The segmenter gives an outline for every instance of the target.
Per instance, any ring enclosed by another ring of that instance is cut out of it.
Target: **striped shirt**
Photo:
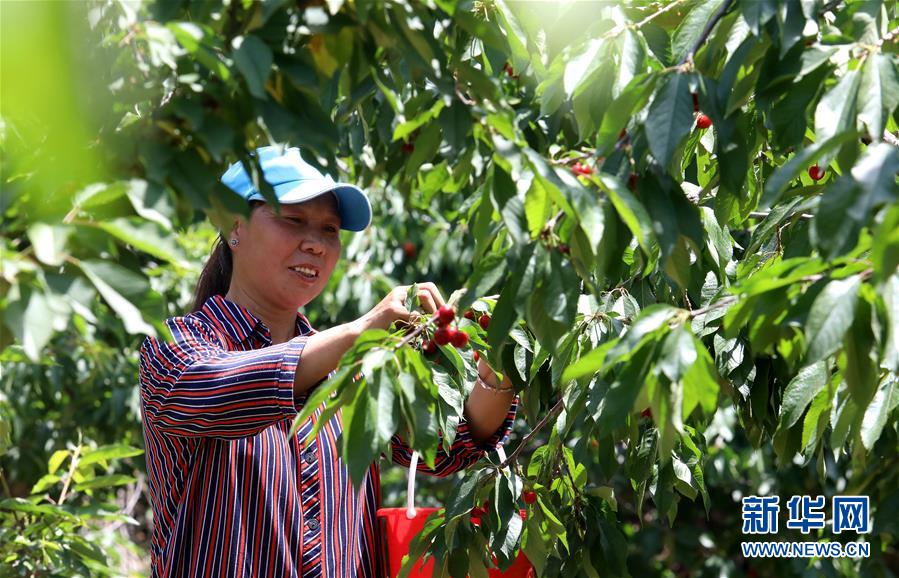
[[[245,308],[221,296],[212,296],[198,312],[165,320],[174,338],[170,343],[147,337],[140,350],[140,387],[149,489],[154,519],[151,549],[151,565],[153,578],[196,577],[220,578],[233,577],[370,577],[382,575],[382,541],[375,518],[380,502],[379,464],[370,465],[360,489],[355,492],[336,442],[343,429],[339,412],[324,425],[316,439],[304,439],[321,413],[320,407],[293,437],[287,434],[307,395],[294,399],[293,383],[308,336],[315,333],[304,315],[297,313],[296,338],[273,346],[268,328]],[[459,423],[456,437],[448,453],[440,451],[433,471],[420,462],[419,471],[444,477],[474,463],[508,436],[517,406],[517,397],[501,427],[484,443],[475,443],[464,419]],[[392,461],[408,467],[412,450],[396,435],[391,441]]]

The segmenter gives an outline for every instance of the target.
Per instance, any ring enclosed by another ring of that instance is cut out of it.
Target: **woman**
[[[367,197],[355,186],[336,183],[303,160],[297,148],[263,147],[256,152],[264,177],[272,186],[281,206],[279,216],[257,191],[240,163],[232,165],[221,180],[253,205],[248,221],[240,217],[222,239],[202,272],[193,313],[166,320],[174,341],[166,343],[147,337],[141,349],[140,376],[145,444],[154,524],[151,553],[153,577],[312,577],[375,576],[380,574],[381,543],[374,517],[380,502],[379,468],[372,463],[359,492],[354,491],[335,443],[342,430],[339,413],[330,420],[315,439],[304,441],[320,410],[291,437],[288,432],[311,389],[327,377],[361,332],[411,318],[404,304],[408,286],[397,287],[361,318],[317,333],[299,311],[323,291],[341,253],[339,230],[363,231],[371,222],[371,209]],[[467,402],[466,412],[448,456],[439,451],[435,469],[419,468],[440,477],[465,468],[496,447],[509,431],[517,403],[508,380],[501,384],[482,358],[479,362],[480,379]],[[433,283],[421,283],[418,294],[424,310],[432,314],[445,301]],[[396,435],[392,441],[392,460],[408,467],[412,450]]]

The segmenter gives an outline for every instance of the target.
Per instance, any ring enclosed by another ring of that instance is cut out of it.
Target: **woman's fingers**
[[[437,310],[437,306],[433,297],[431,293],[423,289],[419,289],[419,300],[425,312],[433,314]]]
[[[435,305],[435,310],[446,303],[441,294],[439,290],[433,282],[429,282],[419,284],[419,288],[423,289],[429,293]]]

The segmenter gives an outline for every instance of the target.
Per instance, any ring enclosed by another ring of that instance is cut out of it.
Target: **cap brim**
[[[371,222],[372,212],[369,199],[361,189],[351,184],[328,181],[315,182],[306,181],[300,183],[294,182],[284,183],[273,187],[280,204],[292,204],[304,202],[329,192],[334,192],[338,200],[342,229],[358,232],[367,228]],[[247,200],[265,200],[260,193],[255,193]]]

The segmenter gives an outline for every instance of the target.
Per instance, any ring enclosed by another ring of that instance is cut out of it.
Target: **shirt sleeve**
[[[166,320],[174,338],[173,342],[163,343],[151,337],[145,338],[140,351],[140,384],[145,417],[160,431],[179,436],[206,436],[232,439],[252,436],[284,418],[293,417],[302,406],[303,399],[295,400],[293,392],[295,373],[308,336],[298,336],[284,343],[249,351],[227,351],[217,336],[200,320],[187,316]]]
[[[442,437],[439,445],[434,468],[430,468],[420,459],[416,471],[440,477],[444,477],[464,469],[480,460],[488,451],[492,451],[506,442],[512,427],[520,398],[516,395],[503,422],[490,438],[480,443],[475,441],[470,431],[468,422],[463,417],[458,424],[456,436],[448,453],[444,451]],[[395,435],[391,439],[392,457],[393,462],[405,467],[410,466],[413,449],[399,436]]]

